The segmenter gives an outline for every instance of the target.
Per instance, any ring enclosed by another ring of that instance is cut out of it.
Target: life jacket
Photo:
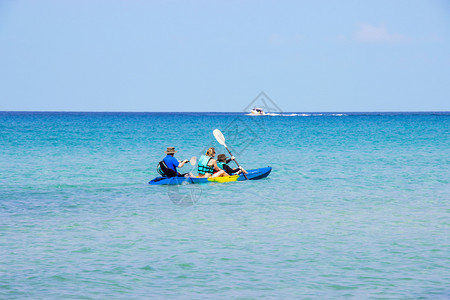
[[[198,165],[198,173],[202,175],[207,173],[212,174],[213,174],[214,170],[214,167],[212,166],[208,166],[209,161],[213,158],[203,155],[199,158]]]
[[[157,166],[157,172],[164,177],[173,177],[177,176],[176,172],[168,167],[166,163],[165,164],[164,160],[163,160],[159,162]]]
[[[217,161],[217,166],[221,169],[223,170],[223,168],[224,170],[223,165],[226,163],[222,162]]]

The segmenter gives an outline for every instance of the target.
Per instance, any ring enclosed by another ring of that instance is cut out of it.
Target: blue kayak
[[[157,177],[153,179],[148,183],[151,185],[168,185],[191,184],[196,184],[216,182],[226,182],[243,181],[247,179],[241,174],[239,175],[234,175],[222,177],[212,178],[183,177],[170,177],[172,178],[164,177]],[[272,169],[271,167],[248,170],[246,175],[249,180],[254,180],[261,179],[267,177],[270,173]]]

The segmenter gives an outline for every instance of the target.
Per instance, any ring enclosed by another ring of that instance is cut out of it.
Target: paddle
[[[197,159],[194,155],[189,161],[192,166],[195,166],[197,163]],[[190,183],[193,183],[191,176],[189,176]],[[188,174],[192,175],[191,173]]]
[[[232,156],[233,156],[231,152],[228,148],[225,143],[225,138],[219,129],[215,129],[213,132],[213,134],[216,139],[219,143],[220,144],[224,146],[227,150],[231,157]],[[236,160],[234,160],[238,167],[240,168],[240,166]],[[242,172],[242,173],[247,180],[249,180],[248,179],[244,172]]]
[[[197,161],[197,159],[194,155],[190,160],[187,159],[182,161],[185,163],[189,163],[193,166],[196,165]]]

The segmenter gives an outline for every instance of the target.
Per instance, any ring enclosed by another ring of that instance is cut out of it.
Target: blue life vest
[[[221,169],[223,170],[224,169],[223,166],[225,163],[223,162],[217,162],[217,166]]]
[[[207,173],[212,174],[213,174],[214,170],[214,167],[212,166],[208,166],[209,161],[213,158],[203,155],[199,158],[198,167],[198,173],[202,175]]]

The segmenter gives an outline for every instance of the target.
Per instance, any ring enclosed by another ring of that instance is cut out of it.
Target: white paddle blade
[[[220,144],[226,147],[225,142],[225,138],[219,129],[215,129],[213,132],[213,134],[216,139],[219,143]]]
[[[195,166],[197,162],[197,159],[194,155],[190,160],[190,164],[193,166]]]

